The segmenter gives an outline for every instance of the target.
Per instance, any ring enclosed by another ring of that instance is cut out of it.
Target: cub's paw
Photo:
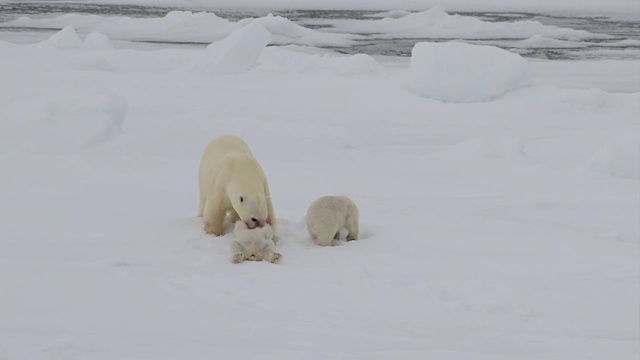
[[[244,255],[241,253],[237,253],[239,254],[234,254],[232,258],[232,263],[241,263],[244,259]]]
[[[275,264],[280,262],[282,258],[282,255],[279,253],[273,253],[271,257],[271,258],[270,262]]]

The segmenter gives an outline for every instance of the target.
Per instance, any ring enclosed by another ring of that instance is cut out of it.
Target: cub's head
[[[263,225],[265,226],[255,228],[250,230],[247,225],[244,221],[239,220],[235,223],[234,230],[236,236],[241,236],[246,237],[252,235],[246,235],[250,232],[257,234],[261,234],[263,239],[268,240],[273,239],[273,228],[268,224]]]
[[[249,229],[253,229],[257,227],[262,227],[267,223],[268,211],[266,200],[263,193],[258,194],[254,194],[250,192],[241,192],[231,195],[231,202],[234,209],[238,214],[241,220],[246,224]]]

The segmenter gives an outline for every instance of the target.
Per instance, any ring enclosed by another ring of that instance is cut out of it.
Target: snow
[[[507,92],[530,85],[530,79],[526,61],[518,55],[495,47],[454,42],[440,43],[420,42],[413,47],[410,67],[407,77],[407,86],[411,91],[420,96],[450,102],[465,102],[488,101]]]
[[[567,87],[586,89],[594,87],[611,92],[636,92],[640,91],[640,68],[635,60],[622,61],[610,60],[601,60],[597,61],[529,61],[529,68],[535,83],[542,85],[555,85]]]
[[[96,90],[86,93],[70,94],[66,93],[49,95],[34,100],[15,103],[5,108],[2,114],[3,121],[0,127],[7,134],[18,136],[3,136],[0,148],[9,152],[13,152],[21,150],[29,153],[68,152],[94,146],[109,140],[120,132],[127,112],[127,102],[119,95],[105,91]]]
[[[304,52],[304,49],[287,47],[268,47],[262,53],[259,62],[259,69],[274,72],[279,71],[288,73],[297,72],[349,76],[370,75],[383,73],[384,69],[375,59],[368,55],[362,54],[358,54],[350,56],[344,56],[325,54],[308,54]]]
[[[419,46],[442,51],[437,61],[451,77],[466,66],[479,70],[473,59],[492,71],[501,64],[505,74],[524,75],[519,63],[530,70],[531,86],[516,88],[497,86],[490,77],[483,88],[476,77],[468,75],[467,99],[509,89],[490,101],[450,103],[417,96],[404,85],[413,69],[401,59],[374,59],[366,55],[342,56],[303,46],[266,46],[266,34],[278,31],[256,19],[237,23],[216,39],[206,26],[200,30],[211,48],[124,49],[99,25],[104,17],[86,22],[54,34],[44,45],[18,45],[0,41],[0,287],[0,359],[208,359],[212,357],[244,359],[510,359],[636,359],[640,351],[640,192],[638,172],[640,140],[640,97],[637,61],[530,62],[493,48],[450,43]],[[268,176],[279,223],[281,264],[229,261],[230,234],[219,238],[204,234],[197,212],[197,168],[203,146],[215,136],[226,133],[240,134],[249,143]],[[316,247],[306,232],[303,215],[314,198],[343,193],[359,204],[362,238],[330,248]],[[229,64],[243,62],[233,71],[180,71],[189,65],[214,58],[214,53]],[[129,29],[129,36],[147,35],[142,27]]]
[[[611,141],[607,141],[604,145],[587,163],[586,169],[610,176],[624,178],[640,179],[640,166],[637,161],[629,160]]]

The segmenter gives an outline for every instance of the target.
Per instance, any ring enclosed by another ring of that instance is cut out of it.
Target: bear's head
[[[267,224],[268,212],[266,197],[262,188],[246,187],[235,187],[230,189],[229,194],[232,206],[239,216],[242,221],[246,224],[249,229],[253,229],[257,227],[262,227]]]

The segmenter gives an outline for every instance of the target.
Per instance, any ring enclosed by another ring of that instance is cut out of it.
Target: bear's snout
[[[263,226],[262,225],[260,221],[259,221],[255,218],[250,218],[252,219],[248,222],[247,223],[248,228],[251,229],[252,229]]]

